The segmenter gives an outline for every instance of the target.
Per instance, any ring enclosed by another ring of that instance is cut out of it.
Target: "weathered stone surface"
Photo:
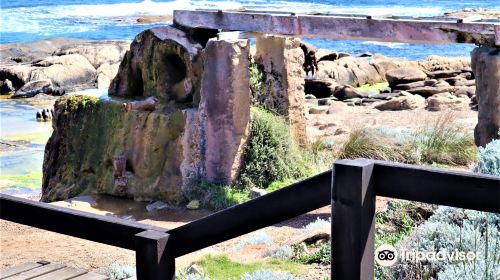
[[[118,72],[119,64],[114,64],[102,63],[97,70],[97,87],[100,89],[108,88],[110,84],[112,79],[115,77]]]
[[[432,95],[445,92],[450,92],[454,90],[454,87],[448,86],[439,86],[435,85],[437,86],[427,86],[409,89],[407,91],[413,94],[417,94],[426,97],[432,96]]]
[[[392,88],[394,85],[408,83],[425,80],[427,76],[424,72],[417,68],[400,68],[396,69],[390,70],[386,72],[386,78]]]
[[[418,62],[418,67],[422,70],[430,72],[438,71],[459,70],[465,69],[470,67],[470,58],[453,58],[441,56],[431,55],[425,59]]]
[[[126,51],[129,49],[130,43],[129,41],[88,41],[83,43],[75,45],[65,45],[54,51],[53,56],[59,56],[73,54],[78,54],[84,56],[92,65],[97,70],[101,65],[106,64],[111,65],[120,63]]]
[[[382,111],[387,110],[409,110],[414,109],[421,108],[425,107],[425,99],[419,95],[413,95],[405,92],[402,96],[396,97],[390,100],[375,106],[375,108]]]
[[[304,91],[304,78],[305,74],[302,65],[304,61],[303,51],[300,47],[300,40],[292,38],[288,38],[280,36],[258,36],[256,44],[256,54],[254,57],[255,62],[263,67],[267,92],[263,96],[259,97],[259,102],[267,108],[273,110],[286,117],[289,123],[294,140],[298,142],[301,147],[307,145],[305,110]]]
[[[237,178],[243,157],[244,148],[248,139],[250,124],[250,98],[249,75],[248,69],[249,65],[249,54],[250,48],[248,40],[227,41],[211,39],[204,50],[205,62],[202,83],[200,106],[200,112],[204,119],[204,123],[206,139],[205,143],[206,147],[205,162],[206,178],[212,182],[230,184]]]
[[[8,79],[4,79],[6,80],[0,81],[0,94],[10,94],[15,91],[15,87],[14,89],[12,82]]]
[[[371,84],[385,81],[385,72],[384,68],[377,64],[362,58],[344,57],[334,61],[326,60],[319,63],[318,77],[322,79],[334,79],[338,84],[345,85],[360,86],[366,84]]]
[[[327,113],[330,114],[334,114],[339,113],[343,111],[344,111],[347,106],[344,102],[333,102],[329,107]]]
[[[51,94],[55,92],[57,90],[52,83],[53,82],[49,79],[43,79],[45,80],[40,80],[29,82],[26,84],[13,95],[13,98],[23,98],[32,97],[40,93],[47,94]]]
[[[494,139],[499,139],[498,131],[500,128],[500,48],[479,47],[474,49],[471,54],[472,58],[472,67],[476,80],[476,94],[478,105],[478,123],[475,129],[475,139],[476,145],[483,147]]]
[[[307,94],[311,94],[318,98],[323,98],[332,96],[334,92],[336,87],[338,84],[334,80],[330,79],[306,79],[305,82],[305,93]]]
[[[406,90],[423,87],[427,86],[431,87],[435,86],[438,82],[437,80],[433,79],[429,80],[426,80],[409,83],[400,84],[394,85],[394,89],[399,90]]]
[[[455,90],[454,95],[459,96],[463,95],[469,97],[470,97],[474,96],[476,91],[476,87],[474,86],[470,86],[472,87],[455,87]]]
[[[334,61],[341,58],[345,57],[349,57],[350,55],[349,53],[341,52],[333,52],[330,50],[323,49],[319,49],[316,53],[316,57],[318,60],[319,61]]]
[[[42,201],[51,201],[65,199],[86,192],[93,192],[132,197],[138,200],[160,200],[176,203],[183,184],[180,167],[183,158],[181,138],[185,125],[185,115],[178,110],[169,114],[136,110],[126,113],[122,111],[120,103],[73,95],[58,100],[55,105],[55,115],[53,121],[54,131],[46,146],[43,172]],[[113,160],[118,154],[125,157],[128,177],[124,185],[116,184]]]
[[[329,106],[325,105],[321,106],[319,106],[310,108],[309,110],[309,114],[326,114],[328,112],[329,108]]]
[[[85,85],[93,85],[96,79],[97,75],[96,69],[92,66],[86,58],[78,54],[69,54],[71,55],[54,56],[48,57],[33,65],[35,66],[30,73],[30,81],[33,81],[45,79],[50,79],[54,85],[59,87],[68,88]]]
[[[343,86],[337,86],[334,91],[333,96],[337,98],[338,100],[342,100],[356,98],[360,98],[365,97],[361,92],[357,90],[354,87],[347,85]]]
[[[179,102],[189,102],[198,103],[202,69],[202,60],[200,56],[202,46],[191,39],[185,32],[170,26],[163,26],[147,30],[136,36],[120,65],[117,76],[112,81],[109,88],[109,95],[128,97],[143,97],[154,96],[163,101],[173,100]]]
[[[470,99],[465,96],[456,96],[449,93],[440,93],[429,97],[426,101],[426,109],[431,111],[453,110],[457,111],[468,110],[469,108]]]

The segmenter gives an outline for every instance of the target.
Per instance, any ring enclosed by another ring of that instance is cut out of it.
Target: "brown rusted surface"
[[[499,43],[495,33],[495,26],[500,25],[500,21],[485,21],[475,22],[436,18],[437,19],[399,18],[378,18],[365,16],[341,15],[296,15],[292,13],[279,13],[252,11],[240,12],[235,11],[193,10],[174,10],[174,20],[176,24],[192,28],[209,28],[227,30],[249,31],[272,34],[291,35],[302,37],[317,37],[339,39],[369,40],[395,42],[446,43],[473,43],[483,45],[494,45]]]

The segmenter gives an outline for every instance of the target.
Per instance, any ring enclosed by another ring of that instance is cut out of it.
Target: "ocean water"
[[[347,13],[379,15],[433,16],[442,14],[446,11],[468,8],[491,8],[500,9],[500,0],[467,0],[463,1],[449,0],[329,0],[315,1],[293,0],[270,0],[231,1],[217,0],[185,1],[147,0],[143,1],[133,0],[20,0],[2,0],[0,4],[0,43],[5,43],[30,41],[55,37],[67,37],[102,40],[107,39],[131,39],[141,31],[154,25],[143,25],[135,23],[135,17],[143,15],[171,15],[174,9],[197,8],[207,8],[230,9],[245,8],[272,11],[282,11],[305,12],[316,11],[336,13]],[[368,51],[385,55],[412,58],[423,58],[431,54],[455,56],[467,56],[473,46],[467,45],[426,45],[368,42],[325,40],[308,40],[319,47],[354,53]]]

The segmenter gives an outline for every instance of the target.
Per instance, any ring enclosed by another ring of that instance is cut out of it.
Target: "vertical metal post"
[[[163,232],[151,230],[149,230],[136,234],[136,271],[138,280],[172,280],[175,276],[175,258],[169,254],[168,246],[169,234]]]
[[[372,178],[374,164],[372,160],[359,159],[357,160],[340,160],[335,162],[333,170],[332,187],[332,262],[331,279],[354,280],[369,280],[374,279],[374,244],[375,222],[375,200],[376,196],[375,189]]]

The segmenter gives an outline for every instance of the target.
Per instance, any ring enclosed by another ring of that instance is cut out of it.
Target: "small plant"
[[[285,271],[260,270],[258,270],[254,272],[250,274],[251,273],[245,273],[241,278],[241,280],[298,280],[297,278],[290,273]]]
[[[252,235],[248,236],[240,241],[236,247],[236,249],[240,249],[248,245],[268,244],[272,244],[273,242],[271,238],[264,232],[259,232]]]
[[[135,268],[127,265],[112,264],[107,269],[106,267],[105,274],[112,280],[120,280],[127,279],[131,277],[135,276]]]
[[[494,140],[488,144],[483,148],[479,148],[478,160],[476,165],[474,169],[475,172],[492,175],[500,176],[500,140]]]
[[[259,97],[264,95],[266,93],[267,89],[265,81],[264,74],[261,68],[262,67],[257,64],[252,63],[249,67],[249,73],[250,75],[249,80],[250,84],[250,88],[252,95],[252,104],[257,104],[260,102]]]
[[[305,264],[311,264],[315,263],[324,264],[330,264],[331,262],[331,243],[330,241],[322,244],[319,249],[312,253],[308,254],[303,253],[298,255],[298,261]]]
[[[206,208],[217,210],[223,209],[242,203],[249,200],[249,192],[245,190],[236,189],[229,186],[205,182],[201,182],[190,186],[185,189],[182,194],[183,198],[183,202],[185,202],[197,199],[200,200],[201,205]]]
[[[266,256],[277,259],[282,260],[289,260],[293,257],[294,253],[293,249],[291,246],[287,245],[284,245],[277,248],[277,249],[266,252]]]
[[[326,229],[330,229],[331,227],[331,218],[330,218],[327,220],[320,219],[319,217],[313,222],[312,222],[305,226],[305,229],[313,231],[315,230]]]

